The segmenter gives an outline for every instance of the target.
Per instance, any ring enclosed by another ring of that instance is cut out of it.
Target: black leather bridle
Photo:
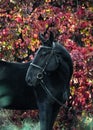
[[[30,64],[30,66],[32,66],[41,70],[37,75],[36,78],[39,80],[42,87],[49,96],[60,105],[63,106],[63,103],[60,101],[54,96],[53,95],[52,93],[48,88],[46,84],[43,79],[45,74],[47,74],[46,69],[47,66],[49,62],[52,55],[54,55],[56,58],[56,62],[59,63],[59,60],[58,60],[54,49],[50,47],[44,47],[47,48],[51,48],[51,52],[47,59],[45,63],[45,65],[46,66],[42,67],[33,63]],[[65,106],[65,105],[64,104],[64,106]]]
[[[40,80],[42,80],[44,76],[44,74],[47,74],[46,69],[47,66],[49,62],[52,55],[55,55],[54,49],[51,49],[51,53],[50,54],[47,58],[46,63],[45,61],[45,65],[46,66],[42,67],[33,63],[32,63],[29,65],[37,68],[41,70],[37,75],[36,78]],[[46,47],[44,48],[49,48],[50,49],[52,47]]]

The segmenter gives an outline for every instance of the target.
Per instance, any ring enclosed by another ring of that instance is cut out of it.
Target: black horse
[[[37,109],[36,99],[35,97],[33,88],[32,88],[29,86],[27,84],[25,80],[25,76],[28,68],[31,62],[25,63],[11,63],[4,61],[0,61],[0,108],[14,109],[19,110],[36,109]]]
[[[42,45],[38,50],[36,53],[34,60],[33,60],[28,69],[26,77],[26,80],[29,86],[33,86],[35,91],[35,94],[40,115],[40,124],[41,130],[52,130],[53,125],[56,117],[58,113],[60,106],[64,104],[68,99],[70,94],[70,88],[69,84],[73,71],[73,66],[71,57],[67,50],[60,44],[58,42],[54,42],[54,39],[52,31],[50,34],[50,37],[47,41],[40,33],[40,39],[42,43]]]

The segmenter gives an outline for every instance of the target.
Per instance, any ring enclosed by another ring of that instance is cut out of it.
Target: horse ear
[[[54,37],[53,32],[50,31],[50,33],[49,37],[46,41],[46,45],[50,47],[54,46],[53,45]]]
[[[39,38],[42,44],[43,46],[46,41],[42,34],[40,32],[39,34]]]
[[[54,35],[52,31],[50,31],[50,32],[49,40],[52,44],[54,40]]]
[[[53,32],[50,31],[50,34],[49,39],[45,40],[45,39],[43,35],[44,34],[39,33],[39,38],[42,43],[42,45],[52,47],[53,46],[54,36]]]

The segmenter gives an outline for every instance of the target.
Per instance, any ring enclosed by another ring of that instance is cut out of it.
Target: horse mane
[[[71,57],[69,53],[63,45],[58,42],[55,42],[55,50],[59,53],[61,54],[63,60],[68,64],[70,71],[70,75],[74,74],[73,73],[73,63]]]

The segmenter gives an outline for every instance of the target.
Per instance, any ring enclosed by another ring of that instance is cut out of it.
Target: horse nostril
[[[30,77],[26,79],[27,84],[31,86],[32,86],[32,83]]]
[[[28,77],[27,82],[30,83],[31,81],[30,77],[29,79]]]
[[[25,79],[27,83],[30,83],[31,80],[30,77],[26,77]]]

